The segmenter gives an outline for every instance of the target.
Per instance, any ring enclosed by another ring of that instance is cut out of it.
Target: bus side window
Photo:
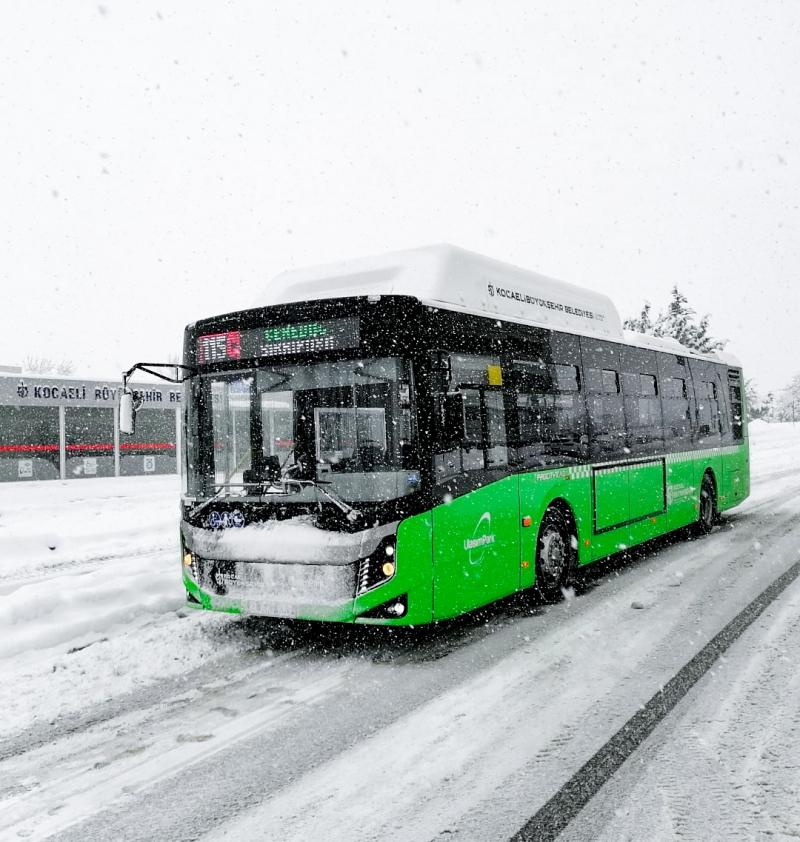
[[[658,353],[657,357],[665,448],[669,453],[692,449],[692,397],[691,384],[686,358],[666,353]]]
[[[731,422],[733,440],[739,442],[743,441],[743,409],[741,379],[739,372],[733,369],[728,369],[728,382],[732,424]]]
[[[704,379],[697,384],[698,398],[698,411],[699,433],[700,437],[718,436],[721,432],[720,412],[717,388],[715,383]]]
[[[451,382],[449,387],[464,395],[465,438],[456,448],[436,455],[435,460],[436,481],[440,484],[460,475],[466,475],[467,485],[483,482],[482,472],[508,468],[508,451],[504,403],[502,391],[502,367],[499,358],[454,353],[450,357]]]
[[[619,346],[608,342],[581,338],[581,349],[586,386],[589,421],[590,455],[591,459],[603,459],[626,458],[626,430],[620,372]]]
[[[625,347],[620,351],[623,371],[623,387],[628,450],[634,455],[657,453],[662,452],[664,435],[661,402],[659,395],[657,372],[658,368],[655,351],[637,348]]]
[[[519,435],[517,457],[523,467],[534,467],[538,465],[571,464],[581,458],[585,435],[584,408],[579,366],[569,364],[547,364],[542,360],[513,360],[513,367],[516,392],[516,410]]]

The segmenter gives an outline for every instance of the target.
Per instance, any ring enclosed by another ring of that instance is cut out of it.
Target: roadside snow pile
[[[146,615],[160,614],[177,609],[183,601],[178,560],[178,481],[175,476],[4,484],[0,486],[0,660],[27,651],[51,648],[93,633],[97,635]]]
[[[175,551],[108,563],[86,572],[58,575],[19,587],[11,593],[6,593],[0,602],[0,660],[30,650],[47,649],[92,633],[99,634],[147,615],[161,614],[178,609],[184,603]]]
[[[176,612],[184,604],[179,555],[179,482],[176,476],[151,477],[0,484],[0,710],[0,735],[6,735],[42,722],[92,709],[97,704],[149,684],[184,673],[239,644],[229,632],[229,616]]]

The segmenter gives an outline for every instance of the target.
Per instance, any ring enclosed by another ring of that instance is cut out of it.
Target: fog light
[[[188,567],[192,566],[193,557],[191,552],[187,552],[183,558],[183,564]]]
[[[383,574],[388,578],[394,575],[395,571],[395,566],[393,562],[385,562],[382,567]]]
[[[405,606],[400,602],[399,602],[390,607],[391,612],[398,616],[402,616],[405,612]]]

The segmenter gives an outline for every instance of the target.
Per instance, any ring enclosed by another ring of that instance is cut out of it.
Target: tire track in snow
[[[725,652],[784,590],[800,575],[800,561],[797,561],[735,617],[707,644],[658,692],[624,724],[604,746],[571,778],[560,789],[518,832],[511,837],[511,842],[547,842],[555,839],[581,811],[623,764]]]

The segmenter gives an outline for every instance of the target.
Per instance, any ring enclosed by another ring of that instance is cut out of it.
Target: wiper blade
[[[317,480],[301,479],[297,479],[289,477],[282,477],[283,486],[295,485],[302,486],[304,485],[314,487],[322,493],[344,513],[349,521],[354,522],[362,516],[362,512],[349,505],[332,492],[324,488]]]

